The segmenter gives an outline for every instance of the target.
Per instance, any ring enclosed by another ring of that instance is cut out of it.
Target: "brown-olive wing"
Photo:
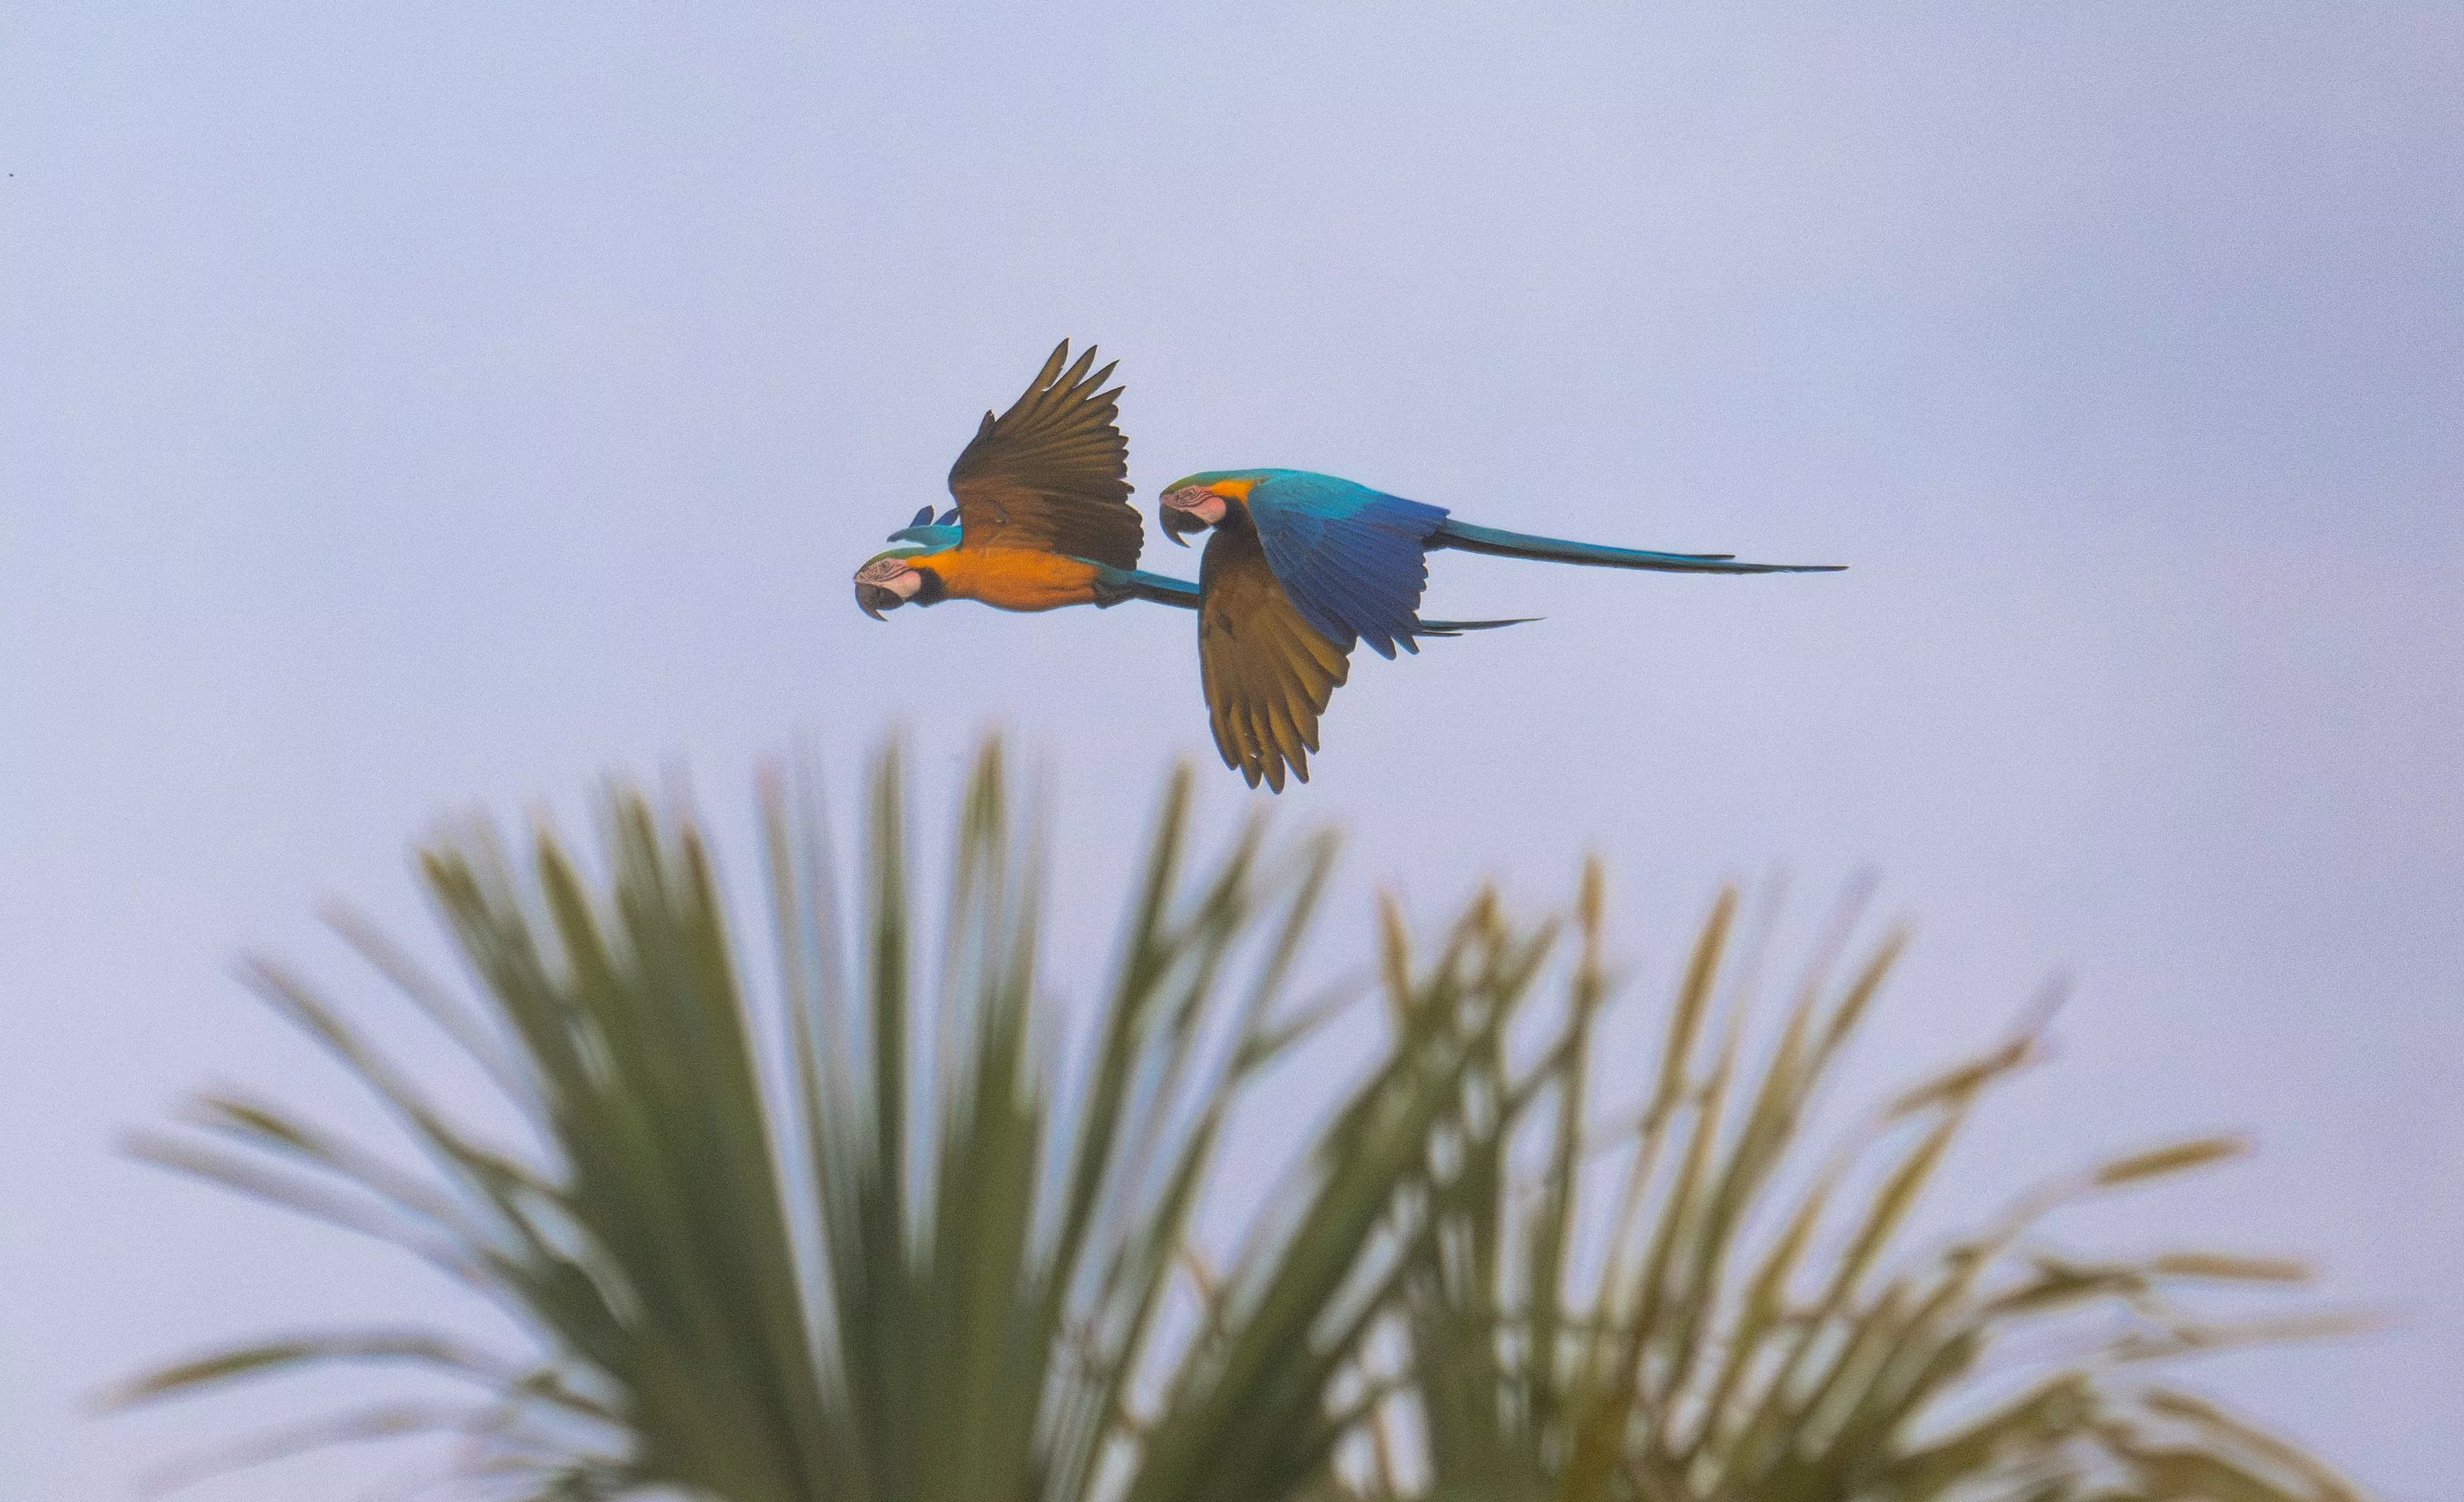
[[[1016,403],[997,418],[990,412],[951,470],[948,487],[957,503],[963,546],[1004,546],[1039,549],[1128,569],[1135,568],[1142,543],[1142,523],[1128,499],[1125,439],[1117,425],[1117,388],[1101,389],[1113,365],[1089,373],[1096,352],[1091,346],[1071,364],[1064,339]]]
[[[1308,779],[1307,753],[1318,750],[1317,723],[1333,691],[1348,676],[1348,655],[1304,620],[1274,577],[1246,517],[1235,514],[1215,530],[1201,560],[1199,639],[1202,685],[1215,741],[1225,764],[1241,773],[1252,788],[1264,780],[1277,793],[1284,790],[1287,769],[1305,783]]]

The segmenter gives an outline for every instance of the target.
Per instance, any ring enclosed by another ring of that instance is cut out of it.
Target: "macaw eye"
[[[854,577],[857,582],[875,584],[885,584],[907,571],[908,565],[902,560],[894,558],[874,559],[859,569]]]

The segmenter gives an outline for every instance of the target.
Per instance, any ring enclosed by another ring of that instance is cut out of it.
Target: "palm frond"
[[[747,1502],[989,1502],[1050,1498],[1207,1502],[1287,1494],[1318,1476],[1351,1417],[1333,1392],[1405,1258],[1430,1122],[1459,1096],[1462,1071],[1533,963],[1491,913],[1459,934],[1442,979],[1397,1001],[1405,1023],[1206,1296],[1210,1314],[1195,1334],[1168,1331],[1158,1312],[1195,1289],[1186,1255],[1193,1206],[1235,1101],[1313,1018],[1285,994],[1333,857],[1325,836],[1272,849],[1253,821],[1217,860],[1188,869],[1189,776],[1170,784],[1083,1057],[1055,1057],[1061,1028],[1035,990],[1041,890],[1032,842],[1018,838],[998,747],[986,745],[958,816],[938,963],[921,963],[899,758],[886,752],[871,781],[856,959],[847,963],[816,799],[773,777],[763,797],[784,1007],[777,1027],[748,998],[710,857],[693,822],[621,789],[605,804],[608,880],[595,888],[552,831],[538,831],[522,871],[485,828],[429,850],[420,867],[478,992],[466,1004],[360,924],[347,933],[538,1129],[540,1151],[502,1149],[463,1124],[338,1008],[271,966],[253,972],[259,990],[370,1091],[426,1159],[410,1168],[271,1104],[224,1094],[198,1102],[184,1131],[142,1138],[142,1155],[399,1245],[492,1298],[535,1338],[531,1351],[500,1356],[419,1331],[335,1332],[254,1341],[170,1365],[121,1393],[131,1403],[335,1361],[409,1363],[451,1373],[475,1389],[468,1407],[415,1416],[464,1436],[467,1477],[495,1493],[581,1498],[654,1486]],[[406,1433],[409,1409],[316,1422],[232,1453],[253,1462],[314,1444]]]
[[[1493,1049],[1477,1054],[1459,1108],[1440,1121],[1453,1168],[1434,1188],[1435,1225],[1417,1252],[1401,1307],[1415,1351],[1433,1495],[1449,1502],[1913,1502],[1973,1498],[2125,1502],[2348,1502],[2356,1493],[2325,1467],[2194,1398],[2128,1381],[2124,1363],[2186,1354],[2229,1338],[2285,1339],[2350,1327],[2333,1318],[2217,1329],[2185,1313],[2180,1295],[2205,1282],[2299,1282],[2299,1264],[2196,1251],[2122,1262],[2078,1263],[2035,1242],[2044,1218],[2070,1203],[2221,1162],[2242,1150],[2237,1138],[2206,1138],[2129,1154],[2031,1190],[1991,1226],[1936,1250],[1903,1250],[1907,1224],[1936,1169],[1983,1095],[2038,1056],[2042,1011],[2003,1043],[1889,1099],[1825,1159],[1804,1139],[1812,1104],[1885,978],[1903,942],[1893,934],[1836,990],[1827,949],[1752,1068],[1744,988],[1721,995],[1736,905],[1731,893],[1714,904],[1662,1025],[1646,1097],[1631,1126],[1609,1135],[1584,1124],[1595,1017],[1604,1001],[1598,872],[1591,869],[1577,905],[1583,947],[1541,1062],[1519,1079]],[[1587,1208],[1583,1165],[1613,1150],[1625,1160],[1595,1283],[1570,1287]],[[2059,1329],[2079,1338],[2067,1360],[2029,1360],[2025,1337]],[[2038,1375],[2010,1400],[2014,1369]]]
[[[2043,1237],[2061,1208],[2230,1160],[2244,1144],[2225,1136],[2150,1146],[2035,1186],[1980,1230],[1935,1247],[1906,1245],[1928,1185],[1983,1098],[2040,1056],[2041,1008],[1998,1045],[1884,1099],[1837,1143],[1811,1140],[1813,1108],[1894,965],[1897,935],[1840,975],[1849,912],[1769,1033],[1750,1017],[1731,893],[1707,915],[1621,1125],[1593,1125],[1609,975],[1599,870],[1585,871],[1563,999],[1543,985],[1563,925],[1514,923],[1485,892],[1421,955],[1389,904],[1381,943],[1386,1041],[1216,1270],[1193,1249],[1192,1219],[1237,1108],[1334,1006],[1290,992],[1333,857],[1328,837],[1272,845],[1253,821],[1210,861],[1189,856],[1190,777],[1170,783],[1135,879],[1110,980],[1074,1031],[1039,993],[1040,859],[988,743],[956,817],[936,948],[926,953],[899,757],[885,752],[869,781],[855,921],[842,915],[817,795],[777,775],[762,790],[780,1004],[753,995],[695,821],[619,788],[605,801],[602,881],[543,827],[518,863],[484,826],[426,852],[420,869],[473,984],[465,998],[355,919],[343,934],[494,1089],[532,1140],[500,1144],[307,983],[270,964],[248,971],[259,993],[367,1089],[418,1156],[407,1164],[262,1099],[222,1090],[135,1147],[167,1166],[398,1247],[510,1314],[530,1343],[504,1353],[415,1328],[285,1334],[187,1358],[126,1387],[132,1403],[343,1362],[418,1370],[445,1396],[313,1419],[208,1461],[263,1463],[315,1445],[449,1433],[468,1495],[581,1502],[649,1488],[745,1502],[1369,1502],[1410,1491],[1463,1502],[2354,1502],[2350,1485],[2288,1444],[2141,1371],[2177,1356],[2345,1327],[2322,1316],[2219,1323],[2192,1307],[2201,1287],[2296,1285],[2305,1270],[2285,1260],[2189,1248],[2125,1260],[2079,1258]]]

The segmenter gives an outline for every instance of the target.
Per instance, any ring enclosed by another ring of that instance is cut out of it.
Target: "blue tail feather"
[[[1543,618],[1512,618],[1513,619],[1479,620],[1417,620],[1412,630],[1418,635],[1450,637],[1472,631],[1494,629],[1511,625],[1535,621]]]
[[[1098,564],[1096,590],[1098,607],[1107,607],[1133,599],[1195,611],[1202,599],[1198,586],[1185,580],[1137,570],[1124,570]],[[1524,623],[1540,617],[1480,620],[1415,620],[1407,635],[1398,634],[1396,643],[1407,650],[1418,651],[1411,639],[1416,636],[1445,637]]]
[[[1192,610],[1199,608],[1200,598],[1199,587],[1187,581],[1139,570],[1125,570],[1098,563],[1095,586],[1097,606],[1106,607],[1133,599]]]
[[[1735,574],[1839,571],[1840,565],[1784,565],[1737,562],[1733,555],[1681,554],[1630,549],[1545,537],[1473,525],[1448,517],[1430,535],[1425,545],[1431,549],[1445,548],[1502,556],[1573,564],[1658,571]]]
[[[1416,620],[1408,632],[1398,632],[1394,639],[1397,645],[1414,655],[1418,654],[1417,637],[1451,638],[1466,632],[1486,630],[1533,621],[1543,618],[1515,618],[1501,620]]]

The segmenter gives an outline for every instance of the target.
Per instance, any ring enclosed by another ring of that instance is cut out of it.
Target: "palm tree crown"
[[[986,745],[959,810],[935,967],[920,965],[899,758],[886,752],[871,781],[861,906],[848,956],[814,799],[772,778],[763,796],[782,1008],[756,1004],[695,823],[620,790],[606,804],[610,878],[596,889],[551,831],[537,834],[524,870],[483,830],[429,850],[421,870],[476,986],[473,1006],[360,925],[344,932],[483,1071],[529,1130],[517,1147],[465,1126],[339,1010],[277,967],[254,967],[256,987],[386,1105],[426,1160],[409,1169],[268,1102],[216,1093],[139,1149],[161,1163],[395,1244],[512,1313],[533,1347],[501,1355],[424,1332],[347,1331],[260,1341],[186,1361],[130,1385],[129,1402],[331,1361],[408,1361],[465,1379],[467,1404],[336,1414],[224,1459],[434,1426],[461,1437],[453,1476],[471,1495],[583,1499],[661,1488],[737,1502],[1265,1502],[1337,1491],[1498,1502],[2342,1501],[2355,1494],[2320,1464],[2187,1393],[2126,1380],[2144,1361],[2288,1330],[2212,1328],[2178,1307],[2190,1284],[2298,1278],[2288,1263],[2211,1253],[2082,1262],[2036,1243],[2043,1217],[2069,1202],[2230,1156],[2228,1139],[2155,1148],[2032,1190],[1981,1230],[1931,1252],[1900,1251],[1897,1231],[1976,1100],[2036,1051],[2033,1030],[1900,1096],[1825,1160],[1808,1157],[1807,1110],[1891,967],[1895,938],[1837,984],[1820,963],[1762,1049],[1727,961],[1733,898],[1720,899],[1698,940],[1633,1118],[1595,1126],[1594,1023],[1608,1001],[1597,869],[1575,903],[1572,963],[1552,969],[1563,923],[1516,924],[1484,893],[1419,961],[1390,907],[1382,939],[1386,1040],[1217,1272],[1190,1252],[1192,1215],[1230,1115],[1263,1073],[1333,1009],[1291,996],[1291,972],[1329,877],[1329,838],[1272,846],[1255,821],[1211,862],[1189,858],[1187,773],[1168,785],[1094,1018],[1074,1050],[1035,989],[1042,892],[1035,851],[1015,834],[999,747]],[[1999,1404],[1980,1406],[1980,1372],[2010,1337],[2100,1305],[2126,1315]]]

